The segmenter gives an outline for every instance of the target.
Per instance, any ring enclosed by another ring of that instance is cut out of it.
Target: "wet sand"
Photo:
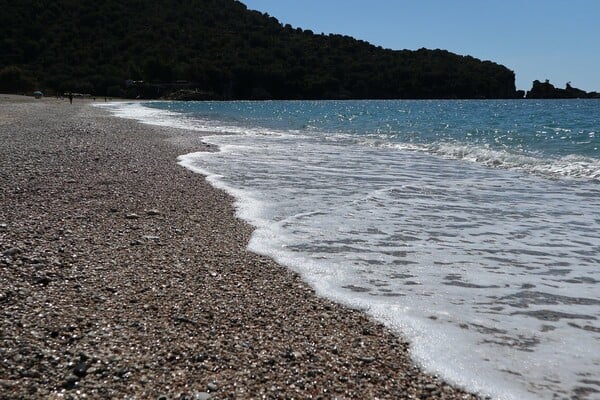
[[[235,218],[231,197],[209,185],[203,177],[176,164],[177,155],[208,148],[187,132],[148,126],[110,116],[106,111],[90,106],[93,101],[48,99],[38,100],[0,94],[0,399],[60,398],[203,399],[307,398],[372,399],[471,399],[476,398],[421,372],[409,359],[407,343],[365,315],[318,297],[296,274],[268,259],[245,250],[253,228]]]

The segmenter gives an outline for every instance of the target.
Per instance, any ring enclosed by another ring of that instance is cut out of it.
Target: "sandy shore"
[[[176,156],[203,148],[202,143],[188,140],[185,132],[155,128],[109,116],[105,111],[89,106],[90,101],[32,100],[0,95],[0,399],[61,398],[201,399],[246,398],[327,398],[386,399],[423,398],[464,399],[476,398],[421,372],[409,359],[406,343],[366,316],[320,298],[291,271],[245,249],[252,228],[233,217],[232,198],[209,185],[203,177],[176,165]]]

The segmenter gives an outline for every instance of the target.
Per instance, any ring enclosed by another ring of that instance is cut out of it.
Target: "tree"
[[[35,82],[32,78],[27,76],[21,69],[15,66],[9,66],[4,68],[0,69],[0,92],[6,93],[29,92],[35,88]]]

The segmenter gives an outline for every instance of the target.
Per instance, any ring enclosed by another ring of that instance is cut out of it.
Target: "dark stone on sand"
[[[68,390],[74,389],[77,386],[79,379],[77,376],[71,374],[69,375],[68,375],[62,385],[62,387]]]
[[[375,361],[376,359],[375,357],[367,356],[362,356],[357,358],[364,363],[371,363]]]
[[[28,392],[30,395],[34,395],[38,390],[38,388],[36,384],[30,384],[28,388]]]
[[[84,362],[80,362],[82,363],[78,363],[73,369],[73,373],[78,377],[84,377],[87,373],[88,365]]]
[[[35,276],[33,280],[33,283],[37,285],[41,285],[45,286],[48,285],[51,281],[51,279],[49,277],[45,276]]]
[[[23,251],[19,248],[17,247],[13,247],[3,252],[3,255],[8,257],[12,257],[16,255],[21,253]]]

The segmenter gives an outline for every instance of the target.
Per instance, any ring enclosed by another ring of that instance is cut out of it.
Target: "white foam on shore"
[[[597,297],[594,282],[594,249],[600,248],[600,241],[593,217],[594,204],[582,202],[591,191],[573,186],[568,187],[511,172],[486,168],[477,160],[472,164],[455,162],[471,156],[432,156],[418,149],[385,149],[385,145],[352,147],[346,154],[347,135],[331,136],[322,141],[274,133],[270,135],[255,129],[233,136],[204,136],[203,140],[220,147],[219,153],[192,153],[178,157],[180,165],[205,175],[212,185],[234,196],[238,216],[256,227],[248,249],[266,255],[300,273],[319,294],[369,314],[410,340],[412,357],[429,372],[438,374],[451,383],[497,399],[540,399],[555,395],[566,397],[586,377],[578,374],[599,372],[600,361],[588,354],[598,343],[593,334],[568,325],[592,324],[599,307],[584,302]],[[178,114],[152,110],[147,117],[133,106],[130,115],[156,125],[181,127],[197,131],[235,133],[227,126],[210,131],[198,127],[199,121],[182,119]],[[522,312],[550,312],[548,321],[518,314]],[[575,234],[566,230],[568,226],[582,229]],[[381,168],[372,169],[375,158]]]

